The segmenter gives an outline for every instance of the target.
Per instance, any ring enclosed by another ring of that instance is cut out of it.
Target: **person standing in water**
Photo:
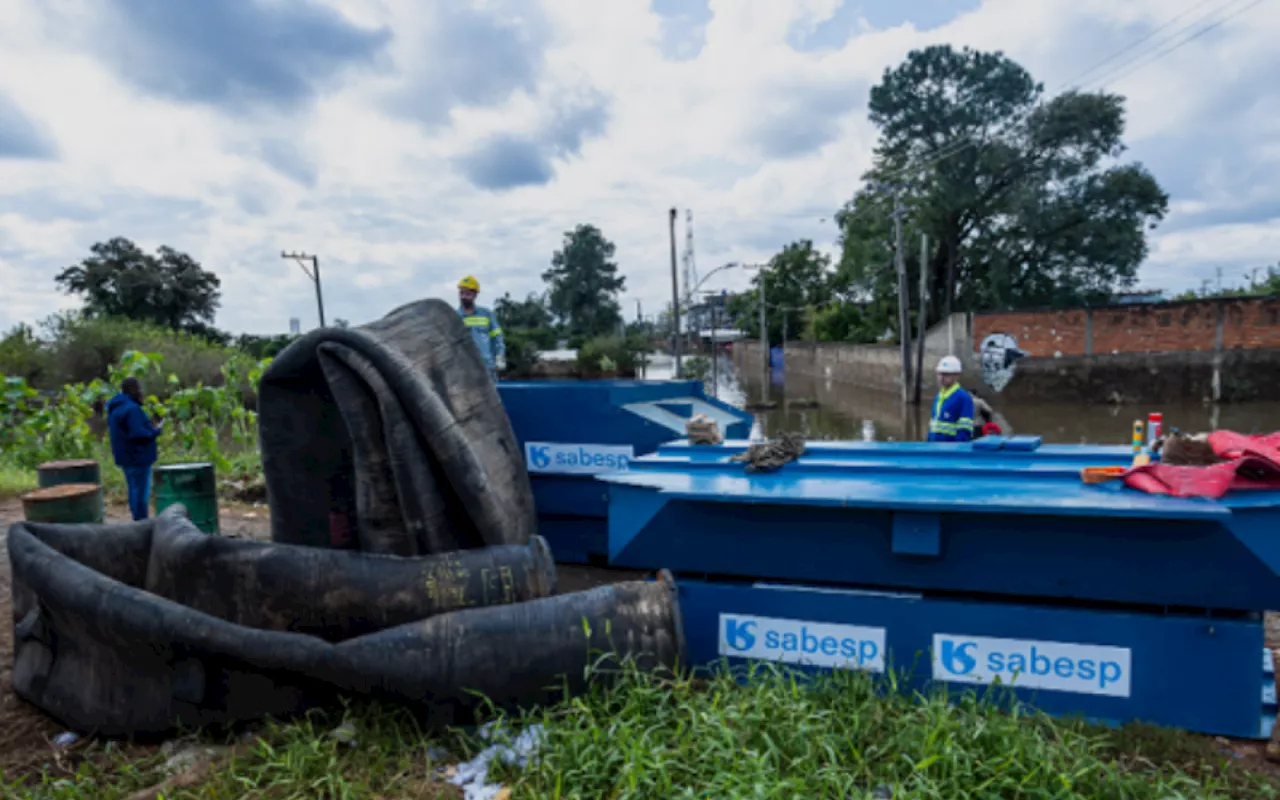
[[[973,439],[974,427],[974,402],[972,396],[959,385],[959,377],[962,372],[962,365],[957,357],[949,355],[939,360],[937,367],[938,384],[940,388],[933,405],[927,440],[931,442],[968,442]]]

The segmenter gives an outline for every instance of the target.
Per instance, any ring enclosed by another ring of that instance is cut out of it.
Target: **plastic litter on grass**
[[[456,766],[456,772],[449,781],[463,790],[465,800],[497,800],[504,787],[500,784],[488,782],[489,765],[496,759],[504,765],[525,768],[536,756],[537,750],[542,741],[542,725],[534,725],[525,729],[509,742],[497,742],[484,748],[471,759]],[[483,740],[492,740],[499,731],[494,723],[489,723],[478,729],[477,736]]]

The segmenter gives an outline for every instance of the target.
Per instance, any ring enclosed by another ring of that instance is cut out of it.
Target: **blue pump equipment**
[[[1140,721],[1241,738],[1267,738],[1276,717],[1274,666],[1264,648],[1263,612],[1280,608],[1280,492],[1233,492],[1218,501],[1157,496],[1126,488],[1120,481],[1085,485],[1081,469],[1129,466],[1132,446],[1045,445],[1034,436],[989,437],[965,444],[811,442],[805,455],[774,473],[749,474],[729,457],[746,450],[752,417],[706,396],[696,381],[540,381],[498,384],[530,472],[541,530],[560,562],[604,562],[623,568],[672,570],[676,574],[690,663],[695,666],[755,659],[822,669],[896,670],[915,688],[971,689],[1002,682],[1020,699],[1051,714],[1076,715],[1106,723]],[[716,420],[728,441],[716,447],[684,443],[686,421],[698,413]]]
[[[728,458],[748,447],[744,440],[706,447],[673,442],[595,479],[608,485],[608,551],[613,566],[646,569],[669,568],[676,574],[690,660],[693,665],[754,659],[824,668],[895,669],[920,689],[938,681],[962,689],[1001,681],[1021,699],[1049,713],[1077,715],[1108,723],[1140,721],[1242,738],[1267,738],[1276,713],[1273,664],[1263,649],[1263,611],[1280,608],[1280,492],[1235,492],[1218,501],[1149,495],[1114,482],[1087,486],[1079,475],[1085,467],[1128,466],[1132,447],[1043,445],[1038,437],[1019,436],[958,444],[813,442],[803,457],[774,473],[750,474]]]
[[[604,563],[607,557],[607,486],[594,480],[596,475],[626,469],[633,458],[653,453],[661,444],[684,438],[686,421],[701,413],[716,421],[725,438],[747,438],[750,434],[752,415],[706,396],[699,381],[566,380],[552,381],[500,382],[497,387],[525,457],[538,515],[540,534],[547,539],[560,563]]]

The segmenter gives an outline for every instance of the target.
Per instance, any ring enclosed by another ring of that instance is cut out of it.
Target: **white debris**
[[[59,749],[64,748],[76,743],[80,739],[79,734],[71,731],[67,731],[57,735],[53,740],[53,745],[55,749]]]
[[[344,721],[343,723],[329,733],[329,736],[342,744],[353,746],[357,745],[356,738],[356,730],[354,725],[348,721]]]
[[[503,788],[500,784],[488,784],[488,774],[490,763],[496,758],[504,765],[515,765],[523,769],[534,757],[542,736],[542,726],[534,725],[521,732],[510,744],[499,743],[488,746],[469,761],[458,764],[455,773],[448,781],[463,789],[465,800],[496,800]],[[492,722],[482,727],[478,732],[479,738],[487,740],[491,739],[496,730]]]

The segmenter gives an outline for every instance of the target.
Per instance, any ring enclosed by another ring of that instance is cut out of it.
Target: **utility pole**
[[[911,336],[909,316],[909,284],[905,262],[905,250],[903,228],[903,219],[905,212],[902,201],[902,190],[896,187],[894,198],[895,251],[898,280],[900,340],[902,363],[902,389],[901,396],[904,404],[910,402],[911,394]]]
[[[670,250],[672,285],[672,325],[673,345],[672,349],[674,360],[675,378],[679,379],[683,377],[682,367],[680,333],[680,303],[679,280],[676,246],[676,223],[678,212],[676,208],[672,206],[669,218]]]
[[[636,302],[637,314],[637,323],[643,322],[643,318],[641,300],[637,298]]]
[[[921,240],[919,281],[920,279],[919,293],[918,334],[916,368],[914,384],[913,403],[917,405],[921,404],[923,367],[923,363],[927,330],[927,292],[928,260],[928,234],[921,233]]]
[[[295,260],[306,275],[315,284],[319,323],[320,328],[325,327],[325,320],[320,273],[318,262],[318,256],[306,254],[302,252],[290,253],[282,251],[281,258]],[[307,260],[311,262],[311,268],[309,271],[306,265]]]
[[[758,272],[760,281],[759,290],[759,320],[762,357],[762,378],[766,387],[768,386],[770,371],[770,353],[767,324],[766,309],[766,297],[765,282],[767,265],[759,265]],[[785,358],[785,351],[783,357]]]

